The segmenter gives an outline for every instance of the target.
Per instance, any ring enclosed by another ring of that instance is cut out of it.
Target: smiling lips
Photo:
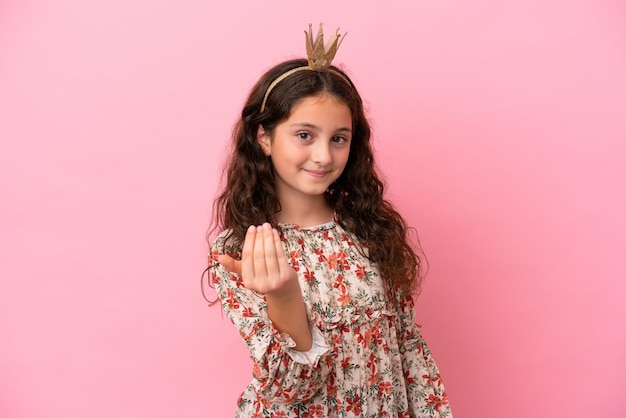
[[[328,171],[324,171],[308,170],[305,169],[304,171],[305,171],[312,176],[316,178],[321,178],[325,177],[328,173]]]

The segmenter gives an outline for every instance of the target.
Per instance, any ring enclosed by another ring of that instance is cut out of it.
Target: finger
[[[275,249],[277,262],[279,267],[280,273],[284,275],[289,273],[292,268],[289,264],[283,247],[282,242],[277,230],[273,230],[273,244]]]
[[[241,276],[244,280],[248,278],[254,277],[254,263],[253,259],[254,245],[256,233],[256,227],[252,225],[247,230],[242,249]]]
[[[273,243],[277,257],[284,257],[285,255],[284,249],[278,231],[275,229],[272,230],[272,235]]]
[[[217,260],[227,271],[241,275],[241,261],[234,259],[228,255],[223,254],[218,256]]]
[[[278,231],[273,230],[273,238],[278,264],[280,271],[281,282],[285,286],[282,288],[286,291],[291,291],[299,294],[301,290],[298,279],[297,273],[289,263],[280,237]]]
[[[268,276],[268,278],[272,278],[277,279],[280,275],[280,271],[274,240],[273,228],[267,222],[263,226],[263,240],[265,253],[266,265]]]
[[[263,227],[259,225],[256,229],[256,233],[254,241],[253,261],[254,263],[254,276],[255,280],[260,280],[264,281],[267,277],[266,259],[263,238]]]

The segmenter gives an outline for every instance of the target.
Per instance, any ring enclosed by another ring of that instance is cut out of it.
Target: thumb
[[[233,259],[233,258],[227,255],[219,255],[217,260],[227,271],[241,275],[241,261]]]

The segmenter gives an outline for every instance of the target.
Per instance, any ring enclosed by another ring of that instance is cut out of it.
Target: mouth
[[[308,170],[307,170],[305,169],[306,172],[313,177],[318,178],[322,178],[326,176],[329,172],[327,171]]]

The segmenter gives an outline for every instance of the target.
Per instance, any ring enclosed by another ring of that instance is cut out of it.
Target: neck
[[[294,224],[303,227],[317,226],[330,221],[333,217],[333,210],[328,203],[323,195],[320,199],[304,199],[301,201],[281,201],[281,211],[276,216],[276,221],[283,223]]]

